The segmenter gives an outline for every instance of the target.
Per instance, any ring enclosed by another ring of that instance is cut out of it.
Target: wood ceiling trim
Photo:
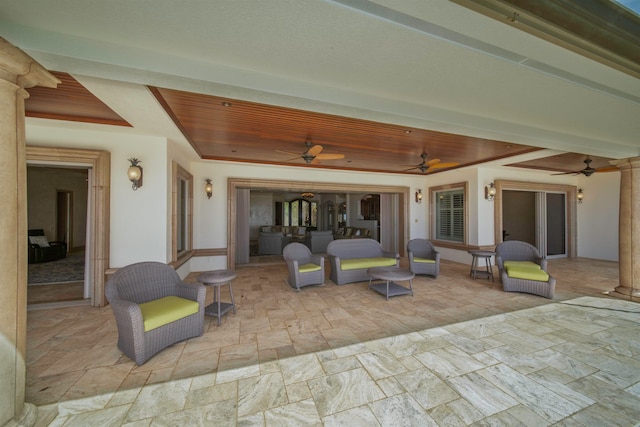
[[[61,82],[56,89],[38,86],[27,89],[30,95],[25,101],[25,115],[28,117],[80,122],[111,125],[117,126],[132,127],[130,124],[94,95],[69,74],[60,72],[51,71]]]

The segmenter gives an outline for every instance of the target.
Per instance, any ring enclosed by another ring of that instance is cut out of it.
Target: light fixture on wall
[[[205,179],[206,182],[205,187],[205,191],[208,198],[209,200],[212,196],[213,191],[213,187],[212,180],[207,178],[208,179]]]
[[[582,204],[584,195],[583,192],[582,188],[579,188],[577,192],[577,202],[578,204]]]
[[[497,192],[493,182],[492,182],[488,185],[490,186],[485,186],[485,199],[489,201],[493,201]]]
[[[423,198],[421,189],[418,189],[415,193],[415,199],[416,203],[420,204],[422,202],[422,198]]]
[[[142,184],[143,172],[142,167],[138,165],[141,161],[136,158],[131,158],[127,160],[131,163],[129,167],[127,172],[128,178],[132,183],[132,188],[134,191],[143,185]]]

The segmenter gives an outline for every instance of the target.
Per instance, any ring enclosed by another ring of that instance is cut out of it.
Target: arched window
[[[299,198],[284,203],[284,226],[299,226],[315,228],[317,227],[317,223],[318,203],[314,201],[310,201],[305,199]]]

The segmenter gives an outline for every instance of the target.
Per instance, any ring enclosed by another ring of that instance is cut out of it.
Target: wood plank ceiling
[[[210,159],[350,170],[420,174],[420,169],[410,169],[422,162],[421,153],[428,153],[428,160],[439,159],[444,163],[459,163],[457,167],[466,166],[538,150],[534,147],[389,124],[274,106],[193,93],[160,88],[151,88],[153,92],[193,147],[203,159]],[[300,157],[306,150],[305,141],[321,145],[325,154],[344,154],[344,159],[323,160],[321,164],[308,164]],[[445,169],[432,169],[428,173]]]
[[[156,87],[149,88],[202,159],[333,169],[410,174],[433,173],[473,165],[539,150],[535,147],[485,139],[338,116]],[[92,94],[68,73],[53,72],[62,82],[58,89],[36,87],[29,89],[30,95],[25,104],[27,117],[32,117],[126,126],[132,126]],[[541,159],[511,166],[565,172],[584,169],[584,155],[569,153],[546,159]],[[343,154],[344,158],[308,164],[300,156],[307,150],[306,141],[323,146],[322,154]],[[421,153],[427,153],[427,161],[438,159],[443,163],[458,163],[450,168],[430,168],[424,171],[416,167],[422,162]],[[593,157],[593,167],[607,166],[607,159]]]

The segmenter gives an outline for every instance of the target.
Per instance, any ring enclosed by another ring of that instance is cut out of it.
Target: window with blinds
[[[435,193],[436,207],[436,222],[435,226],[436,232],[436,239],[457,242],[464,242],[465,228],[464,189],[455,189],[446,191],[439,191]]]

